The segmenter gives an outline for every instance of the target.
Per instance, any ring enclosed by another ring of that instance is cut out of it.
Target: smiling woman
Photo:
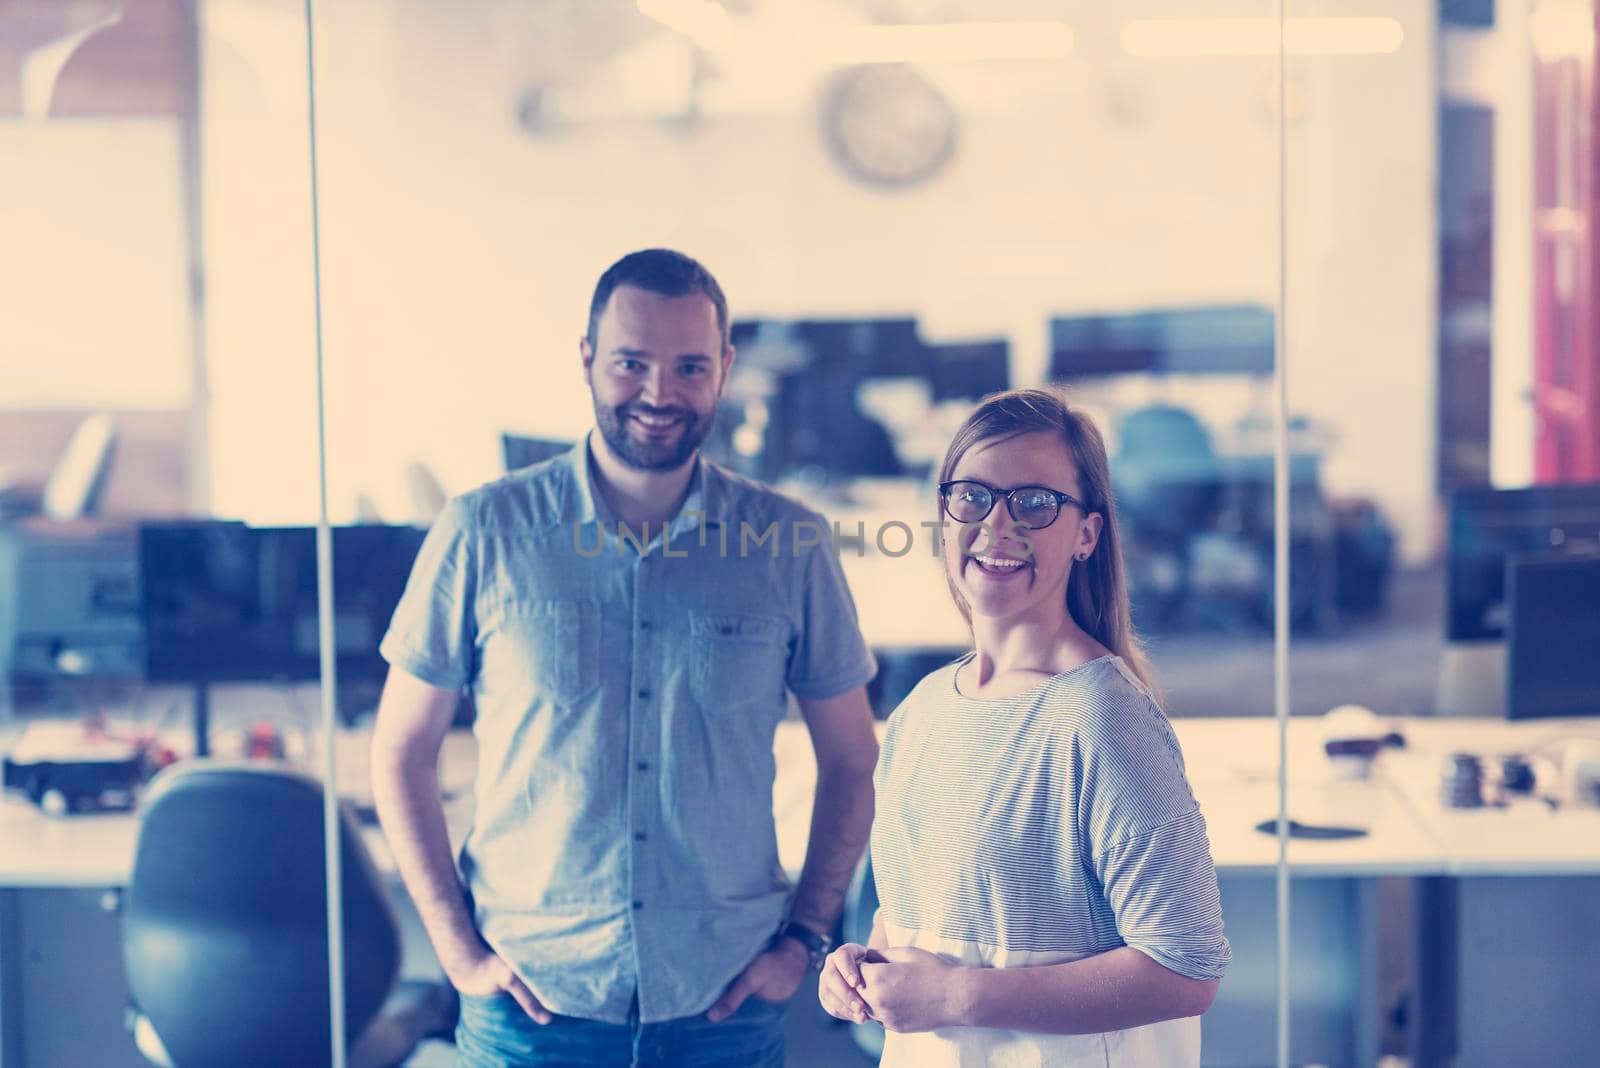
[[[1092,423],[1048,390],[1020,390],[988,398],[958,431],[941,468],[940,507],[957,526],[943,553],[950,590],[973,629],[974,651],[922,680],[890,719],[881,753],[872,852],[881,906],[867,946],[847,944],[830,957],[818,990],[824,1008],[844,1020],[876,1019],[888,1030],[883,1065],[988,1065],[1001,1048],[1054,1065],[1198,1065],[1200,1023],[1230,959],[1205,824],[1185,775],[1181,754],[1131,630],[1104,447]]]
[[[1066,588],[1073,561],[1085,562],[1094,550],[1103,517],[1078,503],[1077,496],[1046,486],[1044,482],[1078,481],[1068,447],[1059,435],[1034,430],[974,443],[954,464],[954,479],[941,483],[941,500],[947,515],[959,524],[957,535],[946,546],[947,572],[958,602],[966,605],[970,621],[975,609],[979,617],[1059,614],[1066,602]],[[1000,519],[997,526],[984,522],[1003,498],[1011,520]],[[1030,484],[1001,490],[995,482],[1021,480]],[[1057,525],[1064,502],[1071,502],[1071,518]]]
[[[1043,390],[1020,390],[990,398],[956,432],[940,470],[940,496],[943,512],[958,524],[957,537],[945,543],[946,577],[957,606],[978,632],[995,616],[1052,626],[1063,608],[1084,656],[1116,653],[1148,689],[1155,690],[1153,676],[1134,633],[1105,446],[1097,427],[1084,413],[1069,408],[1057,394]],[[1026,587],[1004,592],[996,580],[1027,577]],[[996,502],[1004,498],[1010,523],[994,520]]]

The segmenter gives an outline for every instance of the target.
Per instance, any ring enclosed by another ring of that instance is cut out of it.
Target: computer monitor
[[[136,539],[132,524],[98,521],[59,523],[39,519],[0,525],[0,719],[10,691],[8,682],[28,691],[30,703],[35,691],[75,680],[134,682],[143,677],[143,633],[139,614]]]
[[[841,479],[900,475],[904,471],[889,430],[857,406],[856,395],[860,383],[873,378],[921,376],[928,372],[927,347],[920,339],[915,318],[891,318],[772,320],[735,322],[731,331],[735,346],[746,345],[773,378],[776,387],[766,401],[767,423],[759,466],[761,476],[777,480],[803,471],[808,478]],[[771,340],[765,351],[756,342],[764,338]]]
[[[251,528],[238,523],[145,524],[139,531],[139,561],[146,648],[145,676],[148,681],[193,683],[314,680],[321,677],[315,528]],[[341,679],[379,679],[387,671],[377,649],[426,532],[413,527],[352,526],[333,530],[334,628],[337,665]]]
[[[501,435],[503,458],[505,469],[508,473],[543,461],[565,453],[573,447],[574,442],[569,440],[545,439],[515,434],[507,432]]]
[[[776,360],[783,366],[766,368],[783,374],[810,368],[833,372],[843,371],[854,377],[910,376],[924,373],[924,346],[914,317],[885,318],[791,319],[742,319],[730,324],[730,341],[745,359],[754,359],[758,365],[774,362],[766,347],[774,344],[785,351]]]
[[[261,677],[246,669],[255,663],[253,652],[258,645],[259,606],[257,546],[248,527],[238,522],[144,523],[138,530],[137,556],[142,620],[145,632],[145,678],[152,682],[199,682]]]
[[[1506,490],[1482,487],[1457,490],[1451,495],[1448,524],[1447,603],[1446,640],[1451,643],[1500,641],[1505,635],[1509,615],[1506,599],[1507,560],[1515,554],[1560,552],[1600,552],[1600,483],[1555,485]]]
[[[1510,605],[1507,662],[1507,717],[1514,719],[1559,716],[1600,716],[1600,555],[1541,555],[1511,557],[1507,571],[1507,597]]]
[[[929,345],[927,351],[926,370],[932,400],[977,400],[987,395],[1007,389],[1010,383],[1009,343],[1003,339],[985,342]]]
[[[734,321],[729,327],[730,343],[737,348],[750,343],[765,331],[773,328],[772,321],[757,319],[743,319]]]
[[[389,626],[427,531],[408,525],[354,525],[332,529],[334,640],[340,680],[381,681],[387,674],[387,664],[378,653],[378,646]],[[284,551],[293,554],[293,571],[298,578],[309,574],[315,584],[315,530],[286,529]],[[315,613],[315,595],[308,597],[300,586],[294,652],[303,668],[307,649],[317,660],[320,673],[320,643],[309,640],[317,629],[308,622],[304,608],[309,605]],[[307,534],[311,535],[309,570],[304,566]]]
[[[1253,305],[1224,306],[1142,310],[1137,312],[1053,317],[1051,321],[1052,348],[1050,371],[1053,380],[1136,373],[1187,374],[1268,374],[1274,369],[1275,322],[1271,308]]]
[[[811,351],[816,362],[824,367],[850,371],[856,378],[917,375],[925,371],[925,347],[919,335],[916,319],[908,317],[877,319],[802,320],[795,324],[798,335]]]

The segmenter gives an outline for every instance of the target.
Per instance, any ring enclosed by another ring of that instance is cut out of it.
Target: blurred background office
[[[0,0],[0,729],[7,753],[38,723],[141,747],[142,759],[260,756],[316,767],[320,675],[313,526],[319,517],[319,429],[334,542],[341,731],[357,750],[382,674],[375,647],[423,530],[446,498],[570,445],[592,422],[577,346],[595,277],[623,252],[663,244],[704,261],[729,293],[738,356],[708,453],[805,501],[838,523],[846,572],[883,668],[871,691],[879,715],[966,641],[920,522],[935,518],[930,479],[953,430],[980,396],[1014,385],[1059,384],[1107,434],[1136,611],[1202,798],[1243,798],[1229,922],[1240,964],[1205,1032],[1209,1064],[1273,1063],[1272,840],[1248,826],[1275,813],[1273,519],[1288,511],[1289,706],[1310,741],[1289,776],[1300,819],[1364,832],[1341,853],[1302,854],[1324,878],[1296,878],[1305,960],[1291,989],[1294,1063],[1493,1063],[1594,1049],[1600,1024],[1569,1007],[1596,987],[1550,955],[1600,947],[1600,840],[1579,743],[1600,737],[1595,560],[1600,558],[1600,360],[1595,237],[1595,9],[1591,0],[1287,0],[1281,68],[1278,5],[1252,0],[585,0],[343,1],[315,6],[317,250],[313,246],[306,12],[288,0]],[[97,893],[123,884],[123,855],[80,877],[0,870],[0,1066],[138,1062],[124,1029],[120,918]],[[1501,787],[1514,749],[1565,792],[1538,806],[1558,822],[1461,826],[1442,759],[1473,756]],[[0,810],[11,851],[47,799],[62,849],[137,813],[137,789],[79,792],[26,775],[20,760]],[[792,1064],[838,1063],[872,1042],[798,1011]],[[1511,1041],[1483,972],[1502,968],[1538,1036]],[[1349,783],[1332,758],[1379,737],[1390,773]],[[1557,845],[1516,862],[1460,852],[1485,833]],[[1274,492],[1277,374],[1287,375],[1288,496]],[[1517,928],[1501,946],[1486,917],[1562,915],[1578,937]],[[48,994],[87,975],[94,1012],[70,1012]],[[1562,1002],[1505,963],[1528,946]],[[1540,735],[1473,735],[1515,720],[1549,723]],[[77,923],[98,932],[66,949],[54,934]]]

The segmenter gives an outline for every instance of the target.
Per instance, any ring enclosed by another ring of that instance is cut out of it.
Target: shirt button
[[[649,689],[640,689],[637,694],[640,699],[647,700],[651,697],[652,693]]]
[[[644,772],[650,771],[651,765],[647,762],[641,761],[636,764],[637,770]]]
[[[632,903],[632,908],[635,910],[640,910],[643,906],[643,902],[639,900],[634,900]]]
[[[638,625],[640,630],[648,630],[650,626],[649,620],[640,620]]]
[[[647,840],[647,833],[640,831],[634,833],[634,840],[638,842],[643,842]]]

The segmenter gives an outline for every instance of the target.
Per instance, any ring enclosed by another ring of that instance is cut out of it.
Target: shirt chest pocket
[[[519,606],[502,619],[498,656],[493,657],[501,670],[519,675],[524,685],[558,706],[577,704],[592,694],[599,686],[600,615],[596,603],[576,600],[552,600]]]
[[[714,715],[718,712],[747,712],[764,706],[781,710],[784,697],[787,660],[788,623],[781,617],[753,614],[718,614],[692,613],[690,619],[691,689],[697,701]]]

